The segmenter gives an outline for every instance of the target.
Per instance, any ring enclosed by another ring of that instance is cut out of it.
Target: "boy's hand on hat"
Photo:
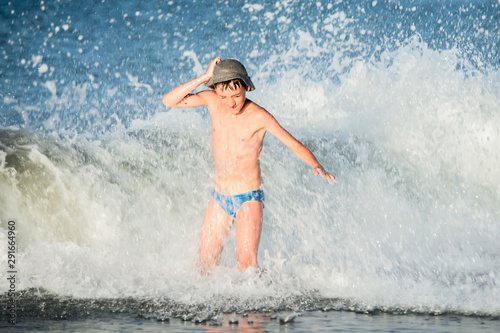
[[[218,57],[214,59],[210,62],[210,63],[206,71],[205,75],[207,76],[207,80],[205,81],[209,81],[213,76],[214,69],[217,64],[222,60],[220,59],[222,58]]]

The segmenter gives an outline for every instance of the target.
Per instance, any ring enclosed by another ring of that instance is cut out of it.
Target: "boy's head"
[[[247,73],[245,68],[239,61],[232,59],[226,59],[222,60],[215,66],[212,79],[205,83],[210,88],[215,90],[217,87],[221,87],[223,91],[228,88],[234,90],[242,86],[247,91],[251,91],[255,89],[255,88],[250,78]]]

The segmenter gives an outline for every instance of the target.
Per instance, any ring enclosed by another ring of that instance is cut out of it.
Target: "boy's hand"
[[[325,170],[321,165],[319,166],[318,166],[313,169],[313,173],[316,175],[319,175],[328,180],[329,184],[330,183],[334,182],[337,183],[336,178]]]
[[[208,82],[213,77],[213,73],[215,66],[222,60],[220,59],[222,58],[218,57],[214,59],[210,62],[210,63],[207,69],[205,74],[206,78],[206,81],[204,82]]]

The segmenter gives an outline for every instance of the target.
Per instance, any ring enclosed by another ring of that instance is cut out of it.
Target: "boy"
[[[207,106],[212,120],[212,146],[215,168],[215,190],[206,210],[201,230],[198,266],[203,272],[211,271],[217,264],[234,219],[236,223],[236,249],[238,268],[243,271],[250,267],[257,267],[257,253],[262,227],[264,195],[262,189],[262,181],[259,160],[265,134],[269,132],[291,149],[297,156],[312,167],[314,175],[320,175],[330,182],[336,182],[335,177],[325,170],[310,151],[287,132],[274,118],[270,113],[246,98],[246,92],[254,90],[254,86],[243,65],[237,61],[232,59],[222,60],[218,57],[210,62],[205,74],[179,86],[163,96],[163,105],[174,108],[185,108]],[[204,83],[211,89],[194,94],[190,93]]]

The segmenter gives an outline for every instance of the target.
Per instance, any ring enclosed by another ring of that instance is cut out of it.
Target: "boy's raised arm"
[[[190,94],[192,91],[204,83],[208,81],[212,78],[215,65],[220,61],[219,57],[210,62],[206,72],[201,76],[191,81],[185,83],[177,87],[163,96],[163,100],[162,101],[165,106],[175,108],[182,108],[195,107],[199,106],[206,105],[206,102],[202,95],[196,94]]]

